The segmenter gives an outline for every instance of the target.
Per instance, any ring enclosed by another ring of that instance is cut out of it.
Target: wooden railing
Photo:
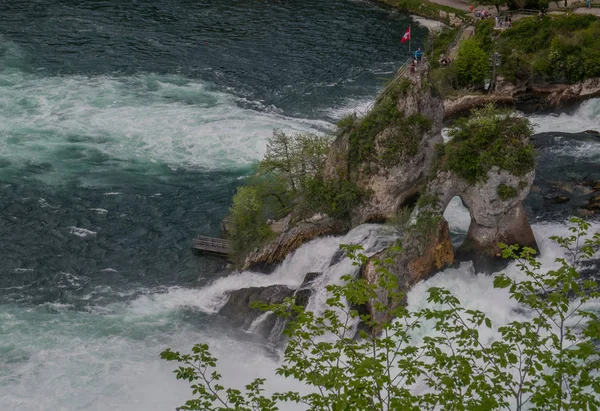
[[[213,253],[219,254],[226,255],[230,254],[232,250],[230,241],[224,239],[202,236],[197,236],[193,241],[192,246],[195,250]]]

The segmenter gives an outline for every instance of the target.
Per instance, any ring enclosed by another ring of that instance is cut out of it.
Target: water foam
[[[40,173],[51,171],[74,172],[81,163],[106,164],[112,167],[130,167],[132,162],[151,161],[170,165],[211,169],[234,169],[246,167],[264,155],[267,139],[276,127],[287,132],[304,131],[328,128],[330,124],[320,121],[290,118],[274,112],[262,112],[241,108],[233,95],[213,90],[208,84],[173,75],[141,75],[126,77],[95,77],[73,76],[40,78],[28,75],[0,73],[5,81],[0,81],[0,156],[20,164],[28,164]]]
[[[600,97],[583,102],[572,114],[562,113],[558,115],[532,115],[528,117],[534,124],[535,132],[567,132],[572,133],[581,132],[587,130],[594,130],[600,132]]]
[[[278,359],[250,334],[234,332],[193,313],[200,311],[214,312],[216,308],[214,297],[226,290],[246,286],[265,285],[283,282],[297,286],[307,270],[323,270],[322,283],[336,283],[342,275],[357,270],[346,259],[334,259],[339,243],[359,243],[372,252],[381,247],[381,236],[387,237],[385,227],[367,225],[356,228],[345,236],[318,239],[306,244],[290,257],[273,273],[273,277],[246,272],[217,281],[203,290],[170,289],[163,294],[142,296],[132,302],[113,305],[109,311],[84,313],[73,310],[69,307],[52,304],[31,310],[0,306],[0,331],[3,354],[0,359],[0,394],[5,408],[17,411],[64,409],[66,403],[70,409],[103,410],[159,410],[172,409],[192,396],[186,383],[176,381],[172,373],[173,366],[158,359],[158,353],[166,347],[186,351],[195,343],[206,342],[219,360],[219,370],[224,374],[225,384],[240,388],[252,379],[259,376],[268,378],[268,391],[305,390],[294,382],[274,375],[274,370],[279,364]],[[480,309],[487,313],[497,325],[525,316],[516,306],[505,291],[492,288],[493,276],[474,273],[471,263],[464,263],[460,267],[449,269],[414,287],[408,294],[408,303],[411,310],[427,306],[425,291],[430,286],[448,287],[468,308]],[[555,258],[564,255],[561,249],[548,239],[549,235],[569,233],[563,224],[535,224],[533,228],[542,253],[540,259],[545,269],[556,268]],[[311,299],[312,308],[320,311],[324,306],[324,297],[318,294]],[[504,271],[514,277],[521,275],[514,263]],[[420,336],[433,331],[424,323]],[[484,339],[494,340],[497,334],[482,334]],[[294,410],[303,408],[291,404],[285,409]],[[593,230],[600,230],[600,224],[594,224]],[[182,316],[192,319],[185,322]]]
[[[70,234],[72,234],[82,238],[95,235],[97,234],[97,232],[83,228],[72,226],[70,226]]]
[[[357,271],[348,258],[341,258],[337,261],[332,261],[333,257],[339,254],[339,244],[363,244],[367,253],[374,253],[390,242],[394,237],[386,227],[368,224],[357,227],[344,236],[338,237],[325,237],[313,240],[305,244],[291,254],[270,274],[265,274],[249,271],[235,272],[228,276],[218,279],[208,286],[201,289],[193,289],[177,287],[172,287],[165,293],[144,296],[134,302],[131,308],[137,312],[146,312],[153,311],[160,307],[165,310],[171,310],[179,307],[191,307],[206,313],[217,313],[227,301],[229,291],[250,287],[263,287],[273,285],[284,285],[294,288],[299,288],[307,272],[323,272],[315,284],[317,288],[322,288],[326,284],[338,283],[341,276]]]

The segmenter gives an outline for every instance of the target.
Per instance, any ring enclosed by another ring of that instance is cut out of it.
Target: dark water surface
[[[239,178],[264,151],[264,142],[274,127],[294,130],[323,129],[337,115],[330,110],[372,97],[407,54],[398,41],[410,20],[406,17],[365,2],[342,1],[66,1],[53,0],[40,2],[3,0],[0,15],[0,250],[0,300],[90,305],[102,287],[154,290],[164,286],[202,284],[223,270],[222,260],[192,255],[188,245],[196,233],[219,235],[219,221],[226,213]],[[424,35],[425,29],[414,27],[415,42]]]

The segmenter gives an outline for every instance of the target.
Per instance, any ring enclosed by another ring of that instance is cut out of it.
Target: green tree
[[[326,135],[318,135],[310,133],[305,133],[287,134],[279,130],[275,130],[272,137],[268,141],[266,154],[263,159],[259,163],[257,169],[259,173],[276,173],[286,178],[290,189],[293,191],[298,191],[302,189],[308,179],[312,178],[320,172],[330,147],[330,137]]]
[[[233,251],[232,257],[237,263],[250,250],[260,245],[274,234],[268,224],[268,219],[279,219],[289,213],[292,207],[305,193],[315,178],[320,172],[329,149],[329,137],[306,133],[288,135],[276,129],[267,144],[267,149],[264,159],[255,164],[253,172],[244,185],[237,189],[230,211],[230,222],[228,236],[232,243]]]
[[[488,71],[488,58],[485,52],[479,47],[478,42],[474,39],[468,39],[460,43],[456,59],[453,62],[459,84],[463,87],[472,86],[478,88],[482,88]]]
[[[179,362],[175,377],[190,382],[195,397],[180,409],[211,411],[274,411],[287,402],[303,403],[311,411],[420,410],[597,410],[600,405],[600,360],[596,346],[600,332],[600,321],[589,305],[600,298],[598,284],[590,278],[583,277],[578,269],[582,261],[595,255],[600,247],[600,234],[586,235],[590,225],[581,219],[572,219],[571,236],[551,238],[567,251],[568,258],[558,259],[559,268],[543,273],[532,249],[503,246],[504,257],[516,259],[525,279],[516,279],[501,274],[494,279],[494,287],[506,289],[531,319],[497,326],[481,311],[465,309],[457,298],[442,288],[430,288],[428,292],[430,307],[412,312],[399,304],[404,296],[398,292],[396,278],[384,268],[386,261],[377,264],[378,282],[373,284],[346,276],[346,285],[329,287],[328,309],[320,316],[295,305],[291,299],[283,304],[262,307],[289,319],[285,332],[289,338],[278,374],[298,381],[313,388],[313,393],[303,394],[294,391],[265,395],[262,378],[247,384],[244,392],[220,385],[221,376],[216,370],[217,361],[205,344],[195,345],[189,355],[167,349],[160,354],[164,360]],[[355,308],[369,304],[377,312],[391,311],[396,320],[379,323],[374,319],[390,317],[362,314]],[[367,261],[358,246],[345,246],[346,251],[357,266]],[[360,338],[354,338],[355,324],[359,319],[372,329],[382,329],[379,335],[360,330]],[[501,337],[490,344],[479,336],[483,328],[493,329]],[[435,330],[420,341],[414,335],[427,321]]]

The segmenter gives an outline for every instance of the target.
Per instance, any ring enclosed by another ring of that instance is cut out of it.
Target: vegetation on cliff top
[[[565,14],[563,15],[547,15],[542,18],[536,17],[522,18],[514,22],[511,28],[500,31],[494,29],[494,19],[488,19],[477,22],[474,36],[468,40],[461,42],[456,59],[451,65],[441,67],[434,62],[434,70],[431,74],[438,91],[444,95],[460,93],[462,89],[483,90],[484,79],[490,79],[492,75],[488,59],[492,52],[498,52],[501,56],[501,64],[498,70],[498,74],[513,82],[542,81],[554,83],[573,83],[600,76],[600,19],[592,15]],[[440,41],[447,41],[448,31],[438,34]],[[439,58],[439,50],[433,53],[435,61]]]
[[[230,209],[230,224],[227,236],[231,240],[233,249],[232,257],[234,261],[239,263],[248,252],[261,245],[275,235],[268,222],[279,219],[293,212],[297,218],[308,217],[320,212],[335,218],[344,218],[362,196],[362,192],[355,186],[347,181],[324,181],[321,174],[323,165],[330,148],[331,137],[306,133],[290,135],[276,130],[269,140],[264,158],[255,165],[253,173],[247,180],[245,185],[239,187],[233,199],[233,203]]]
[[[600,406],[600,359],[597,349],[600,321],[591,304],[600,298],[598,283],[579,274],[582,260],[594,257],[600,247],[600,233],[588,237],[589,224],[579,219],[572,219],[572,235],[551,238],[566,250],[568,258],[558,259],[557,269],[543,272],[533,249],[502,245],[503,257],[515,259],[522,273],[518,276],[496,275],[493,282],[493,287],[509,294],[519,315],[506,324],[497,324],[482,311],[467,308],[447,290],[433,287],[427,291],[427,307],[412,311],[403,306],[405,295],[399,292],[397,278],[386,269],[385,261],[375,262],[378,278],[375,284],[348,276],[344,277],[345,284],[328,286],[327,306],[323,314],[309,311],[288,299],[282,304],[261,307],[289,320],[284,331],[288,340],[277,374],[297,382],[303,392],[291,391],[265,394],[265,378],[257,378],[242,389],[223,387],[216,360],[206,344],[196,344],[188,355],[167,349],[160,354],[163,360],[177,362],[176,378],[191,384],[193,398],[178,409],[210,411],[274,411],[286,409],[286,403],[302,403],[306,411],[477,410],[584,410],[597,411]],[[365,264],[368,258],[361,254],[360,246],[344,246],[356,265]],[[357,339],[355,324],[360,320],[372,330],[382,330],[378,336],[361,330]],[[371,302],[374,315],[360,312],[357,308]]]
[[[357,171],[362,167],[372,171],[375,166],[379,165],[392,166],[397,164],[403,159],[417,154],[422,135],[431,128],[431,120],[418,113],[407,116],[397,108],[398,100],[408,94],[412,84],[407,78],[403,78],[399,81],[391,84],[379,101],[364,117],[350,121],[345,119],[339,124],[342,132],[349,132],[349,149],[348,160],[350,172]],[[385,130],[385,134],[377,142],[376,138]]]
[[[533,132],[532,127],[528,119],[518,116],[513,111],[497,109],[493,104],[480,109],[475,109],[469,117],[456,120],[449,131],[451,139],[444,147],[445,154],[442,158],[440,166],[453,171],[470,183],[487,180],[487,173],[494,166],[519,176],[535,169],[535,156],[534,149],[529,139]]]
[[[555,82],[578,82],[587,78],[600,77],[600,19],[591,15],[568,14],[559,16],[551,15],[546,16],[542,19],[536,18],[521,19],[514,24],[512,28],[503,32],[496,41],[496,49],[503,57],[503,62],[499,72],[512,80],[540,79]]]

